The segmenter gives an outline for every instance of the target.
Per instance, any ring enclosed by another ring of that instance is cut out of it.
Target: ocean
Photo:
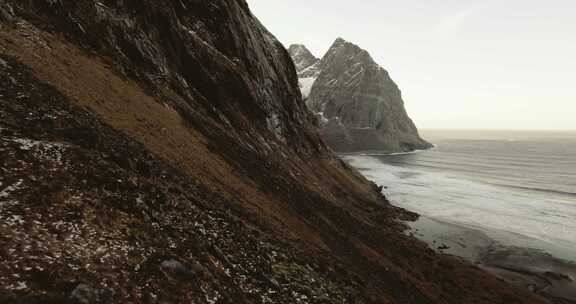
[[[488,239],[509,246],[533,249],[563,260],[576,262],[576,132],[510,131],[427,130],[423,130],[422,136],[437,146],[433,149],[404,154],[389,155],[377,153],[362,153],[342,155],[345,160],[358,169],[368,178],[385,187],[384,193],[393,204],[421,214],[426,219],[473,229],[486,235]]]

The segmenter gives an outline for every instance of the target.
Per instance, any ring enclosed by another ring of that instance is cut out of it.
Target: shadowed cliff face
[[[47,30],[59,32],[111,58],[121,73],[148,83],[150,94],[163,96],[167,105],[186,115],[194,114],[212,119],[219,125],[230,125],[228,132],[234,133],[240,128],[245,134],[232,134],[246,141],[252,141],[267,128],[279,141],[285,141],[293,147],[300,146],[306,150],[315,150],[319,144],[313,133],[306,129],[309,124],[309,117],[297,95],[293,67],[285,50],[251,15],[244,1],[168,1],[164,2],[138,1],[16,1],[13,9],[16,13],[30,18]]]
[[[310,109],[317,114],[321,122],[323,137],[333,149],[344,152],[374,150],[393,152],[402,152],[432,147],[431,145],[420,138],[416,127],[406,112],[400,91],[387,72],[376,63],[366,51],[353,44],[338,38],[322,59],[312,64],[299,64],[299,62],[310,62],[309,56],[292,56],[297,66],[306,66],[298,71],[303,94]],[[300,45],[298,54],[307,54],[306,48]]]
[[[536,299],[499,282],[492,277],[453,258],[435,254],[423,244],[401,233],[405,227],[398,219],[413,219],[416,215],[390,205],[374,186],[327,151],[299,94],[295,69],[286,51],[253,17],[244,1],[157,0],[111,1],[0,0],[0,239],[0,303],[528,303],[541,303]]]

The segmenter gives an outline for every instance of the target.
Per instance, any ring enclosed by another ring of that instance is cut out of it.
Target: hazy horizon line
[[[462,128],[454,127],[449,128],[445,127],[441,127],[423,128],[421,127],[417,129],[421,131],[430,130],[436,130],[459,131],[515,131],[538,132],[576,132],[576,129],[518,129],[510,128],[512,129],[494,128],[472,128],[460,127]]]

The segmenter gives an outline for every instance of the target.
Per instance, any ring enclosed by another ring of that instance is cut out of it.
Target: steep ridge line
[[[302,94],[308,106],[317,116],[323,137],[332,148],[340,152],[375,151],[394,153],[430,148],[433,146],[421,138],[415,125],[406,112],[400,90],[387,71],[378,65],[367,51],[339,37],[321,59],[316,59],[304,45],[294,45],[289,48],[291,55],[297,66]]]

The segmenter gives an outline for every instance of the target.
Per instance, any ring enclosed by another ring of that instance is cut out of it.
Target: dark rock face
[[[242,0],[118,0],[0,0],[0,303],[426,303],[542,303],[537,299],[457,260],[436,254],[423,244],[401,233],[406,227],[397,220],[416,216],[389,204],[375,186],[340,161],[324,145],[298,89],[296,70],[286,50],[259,24]]]
[[[342,39],[337,39],[325,56],[311,67],[307,67],[299,70],[299,76],[304,96],[307,100],[308,107],[317,114],[321,124],[323,137],[333,149],[344,152],[374,150],[393,152],[403,152],[432,147],[429,143],[420,138],[416,127],[406,112],[400,91],[387,72],[376,63],[366,51],[351,43],[347,42]],[[293,59],[298,66],[305,66],[306,61],[301,56]],[[300,53],[306,53],[302,47],[298,47]]]
[[[307,150],[318,145],[318,140],[307,141],[315,135],[306,130],[310,119],[294,85],[295,78],[289,55],[278,41],[253,17],[244,1],[97,1],[85,0],[70,2],[59,0],[26,0],[13,2],[7,12],[14,11],[19,15],[34,17],[33,21],[50,30],[60,32],[113,59],[120,72],[143,81],[150,85],[150,93],[166,97],[167,105],[182,113],[192,113],[213,118],[221,125],[230,125],[231,132],[241,127],[248,134],[235,134],[248,142],[266,129],[279,140],[295,146],[305,145]],[[245,118],[251,122],[249,128],[245,128]],[[244,113],[243,117],[235,113]]]

